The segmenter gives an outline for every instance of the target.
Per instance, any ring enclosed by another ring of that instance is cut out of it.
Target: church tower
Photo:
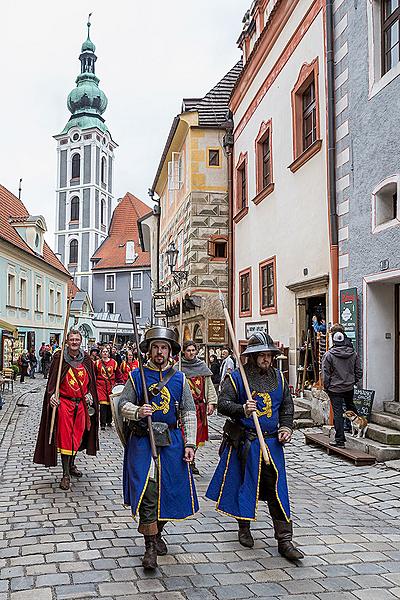
[[[90,38],[90,16],[89,14],[87,39],[82,45],[80,57],[81,71],[76,80],[76,86],[69,94],[67,104],[71,117],[61,133],[56,135],[58,160],[57,165],[56,216],[55,246],[64,264],[75,277],[75,283],[92,297],[91,257],[107,235],[113,209],[113,177],[114,149],[118,146],[113,140],[102,116],[107,106],[107,99],[104,93],[98,86],[99,80],[95,73],[95,65],[97,58],[94,45]]]

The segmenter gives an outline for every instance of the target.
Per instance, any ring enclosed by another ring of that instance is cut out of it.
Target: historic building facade
[[[117,145],[113,140],[102,116],[107,106],[107,99],[104,93],[98,86],[99,80],[95,73],[95,65],[97,58],[94,45],[89,36],[90,23],[88,23],[88,37],[82,46],[80,55],[81,71],[76,80],[76,88],[69,94],[67,103],[71,117],[61,133],[56,135],[58,160],[57,165],[56,220],[55,245],[63,263],[74,276],[76,284],[82,290],[92,294],[92,286],[90,258],[107,235],[113,209],[113,174],[114,152]]]
[[[334,250],[330,253],[327,162],[327,85],[325,4],[320,0],[256,0],[245,16],[243,30],[237,43],[243,52],[243,70],[234,88],[230,103],[234,122],[233,178],[234,300],[235,329],[243,347],[254,329],[267,330],[284,351],[289,360],[285,364],[291,384],[296,384],[300,357],[298,350],[305,342],[308,332],[313,335],[312,316],[332,320],[332,297],[337,295],[334,272]]]
[[[158,267],[160,287],[167,293],[167,316],[169,324],[178,330],[182,300],[183,325],[183,339],[193,338],[207,349],[225,343],[224,326],[217,332],[218,320],[223,319],[222,307],[218,297],[218,289],[227,293],[228,211],[228,165],[223,146],[223,139],[226,131],[229,96],[241,69],[241,63],[237,63],[216,86],[202,98],[183,99],[181,113],[174,119],[151,190],[160,197],[157,215],[159,219],[159,263]],[[167,262],[166,254],[172,243],[178,252],[175,270],[185,273],[188,278],[181,280],[180,290],[175,284]]]
[[[398,111],[400,91],[400,6],[398,2],[369,1],[356,4],[350,0],[335,1],[335,40],[337,128],[337,210],[339,217],[340,286],[342,290],[355,290],[354,301],[358,296],[358,321],[356,344],[363,357],[364,373],[364,387],[376,390],[375,405],[377,409],[383,408],[383,401],[400,401],[399,373],[400,367],[400,256],[397,250],[400,243],[400,218],[399,203],[400,181],[400,151],[398,129]],[[346,314],[341,314],[342,322],[346,323]]]
[[[59,341],[63,331],[67,292],[67,286],[71,276],[44,240],[46,225],[43,216],[30,215],[22,202],[4,187],[0,185],[0,270],[3,275],[0,290],[0,323],[1,343],[0,368],[9,367],[11,363],[16,361],[22,350],[34,347],[37,352],[42,342]]]
[[[93,301],[93,329],[96,339],[101,342],[116,340],[120,345],[132,338],[132,323],[129,302],[129,291],[132,295],[140,332],[144,331],[145,326],[151,323],[151,278],[150,253],[142,250],[139,240],[138,220],[151,211],[150,207],[130,193],[126,193],[119,201],[112,216],[108,235],[91,258],[93,283],[92,295]]]

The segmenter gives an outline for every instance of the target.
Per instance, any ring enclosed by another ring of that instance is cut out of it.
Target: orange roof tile
[[[77,292],[81,291],[80,289],[75,283],[72,278],[71,279],[68,283],[68,297],[75,298]]]
[[[0,237],[17,247],[40,260],[45,262],[64,274],[70,275],[62,263],[58,259],[46,242],[44,242],[43,251],[43,256],[36,254],[21,237],[10,222],[11,219],[15,224],[26,221],[29,216],[29,213],[21,200],[20,200],[4,187],[0,183]]]
[[[91,258],[96,260],[92,268],[94,270],[127,267],[135,268],[140,267],[150,267],[150,253],[142,251],[139,240],[138,219],[149,213],[152,209],[128,191],[118,204],[114,211],[110,225],[109,234]],[[126,245],[126,241],[134,241],[135,245],[135,251],[138,255],[137,259],[132,263],[125,263]]]

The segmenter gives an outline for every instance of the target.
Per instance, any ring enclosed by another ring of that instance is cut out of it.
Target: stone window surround
[[[214,146],[212,147],[207,147],[206,154],[206,164],[208,168],[215,169],[221,169],[222,167],[221,152],[221,148],[219,147]],[[211,165],[209,161],[210,155],[210,151],[213,151],[218,152],[218,164],[216,165]]]
[[[381,77],[382,67],[381,22],[381,2],[378,0],[368,0],[367,5],[368,29],[368,54],[369,82],[369,100],[377,94],[389,84],[393,80],[400,75],[400,62],[398,63],[384,75]]]
[[[252,317],[252,268],[251,266],[241,270],[238,274],[239,282],[238,288],[239,292],[239,317]],[[241,283],[242,277],[246,275],[250,276],[249,277],[249,310],[242,310],[241,297],[242,287]]]
[[[397,216],[397,218],[387,221],[379,225],[376,225],[376,214],[377,212],[376,207],[377,195],[382,188],[391,183],[397,183],[397,201],[399,204],[400,192],[400,174],[396,174],[387,178],[379,183],[373,190],[371,196],[371,206],[372,228],[372,233],[375,234],[383,231],[389,228],[400,225],[400,215]]]
[[[255,142],[255,157],[256,179],[256,195],[252,202],[257,205],[267,196],[274,191],[273,172],[272,134],[272,118],[267,121],[261,123]],[[262,183],[263,175],[263,164],[262,147],[267,135],[269,138],[270,164],[270,181],[264,188]]]
[[[114,273],[105,273],[104,276],[104,289],[106,292],[115,291],[116,278],[116,274]],[[111,277],[111,275],[113,279],[113,283],[112,287],[108,288],[107,287],[107,277]]]
[[[109,313],[110,311],[107,310],[107,306],[109,305],[112,305],[113,307],[113,309],[111,313],[109,314],[115,314],[115,301],[106,301],[104,307],[105,313]]]
[[[221,234],[214,234],[209,237],[208,244],[208,254],[210,257],[210,262],[222,262],[227,263],[227,257],[219,257],[215,256],[215,243],[220,242],[225,242],[226,246],[227,254],[229,249],[227,248],[228,240],[228,236]]]
[[[233,218],[236,224],[248,213],[248,155],[247,151],[243,153],[240,153],[235,169],[235,175],[234,179],[235,185],[234,193],[235,199],[234,206],[235,204],[236,213]],[[246,205],[243,207],[239,206],[239,189],[241,188],[240,179],[240,173],[243,169],[246,174]]]
[[[130,286],[132,290],[142,290],[143,288],[143,272],[141,271],[134,271],[132,272],[131,273],[131,286]],[[133,276],[135,275],[140,275],[140,286],[136,287],[133,286]]]
[[[277,305],[277,296],[276,273],[276,255],[275,255],[259,263],[259,301],[260,315],[276,314],[278,312]],[[272,264],[273,268],[274,284],[274,299],[273,306],[269,307],[263,307],[262,302],[262,272],[265,267]]]
[[[77,237],[73,237],[68,240],[68,265],[77,265],[79,262],[79,240]],[[77,259],[75,262],[71,262],[71,243],[74,241],[78,242],[77,243]]]

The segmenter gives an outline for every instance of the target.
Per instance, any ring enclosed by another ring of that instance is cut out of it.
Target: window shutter
[[[208,249],[207,251],[209,256],[215,257],[215,244],[213,241],[209,240],[208,241]]]

